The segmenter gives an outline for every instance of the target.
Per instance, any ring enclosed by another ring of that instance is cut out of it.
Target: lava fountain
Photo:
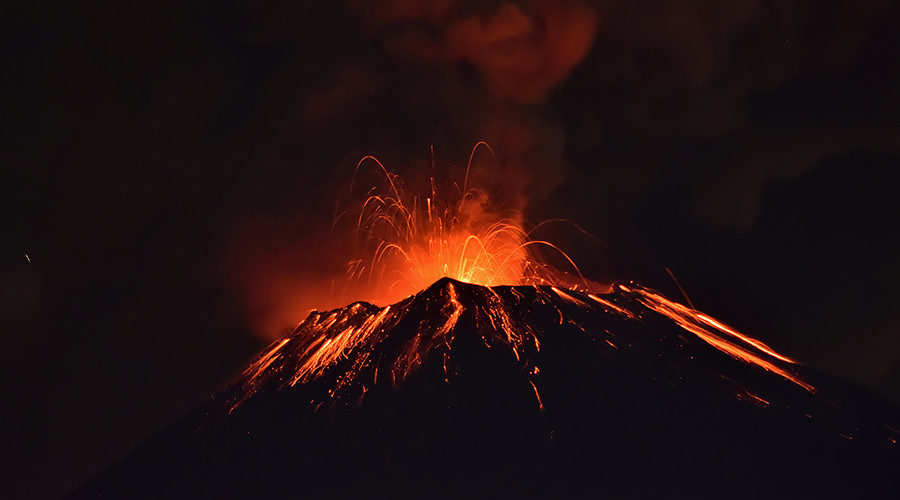
[[[357,164],[351,189],[361,169],[373,167],[385,185],[368,189],[359,207],[337,214],[335,228],[350,220],[357,246],[343,277],[342,294],[358,299],[349,306],[326,312],[312,311],[292,334],[275,342],[256,359],[238,379],[239,393],[231,400],[229,413],[262,389],[276,390],[328,379],[327,390],[318,403],[336,399],[360,399],[385,376],[396,386],[434,355],[442,359],[443,377],[448,383],[454,374],[452,355],[458,324],[464,320],[488,348],[508,351],[528,379],[539,407],[544,408],[540,393],[541,347],[546,336],[566,324],[616,347],[615,335],[597,324],[595,315],[632,323],[661,318],[730,359],[774,375],[811,394],[817,389],[800,375],[795,360],[701,312],[671,300],[653,290],[635,284],[603,286],[585,279],[572,259],[552,242],[531,238],[532,234],[524,229],[521,211],[494,207],[487,191],[467,185],[473,158],[481,147],[493,154],[487,143],[479,142],[470,155],[462,185],[429,179],[427,192],[416,194],[374,157],[366,156]],[[542,262],[537,249],[551,249],[571,270],[563,273]],[[643,341],[633,338],[629,345]],[[598,334],[597,327],[609,335]]]
[[[411,189],[373,157],[365,157],[356,168],[360,177],[371,167],[384,186],[369,189],[335,219],[334,234],[355,246],[345,273],[333,279],[350,299],[331,310],[313,310],[294,330],[268,346],[212,400],[74,494],[72,498],[286,498],[301,492],[316,498],[396,497],[400,498],[563,497],[619,498],[771,496],[812,497],[897,498],[900,426],[896,409],[802,364],[713,317],[634,282],[598,286],[581,277],[576,265],[553,244],[532,238],[518,210],[496,208],[487,189],[470,188],[465,176],[460,184],[430,179],[425,190]],[[570,271],[562,273],[541,258],[540,249],[550,249]]]
[[[369,302],[389,304],[423,290],[439,279],[446,277],[462,282],[486,286],[540,284],[556,284],[561,280],[574,282],[542,262],[536,248],[551,250],[564,260],[573,274],[581,278],[581,273],[570,257],[551,242],[532,238],[532,233],[524,229],[522,212],[515,208],[497,207],[486,190],[467,185],[474,155],[482,148],[492,155],[489,145],[480,141],[471,151],[462,184],[430,178],[427,192],[417,193],[407,188],[401,178],[390,171],[374,156],[366,156],[358,163],[354,175],[367,166],[375,167],[383,177],[383,186],[369,188],[360,207],[342,212],[336,217],[335,226],[345,218],[352,218],[357,247],[348,265],[343,287],[344,295],[360,299],[359,290],[365,290]]]

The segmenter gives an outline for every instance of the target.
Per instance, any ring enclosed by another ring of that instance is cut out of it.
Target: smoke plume
[[[388,64],[404,66],[412,75],[435,74],[442,80],[427,97],[447,112],[452,137],[436,155],[453,160],[452,175],[457,183],[463,182],[465,154],[479,139],[491,144],[491,155],[476,154],[467,182],[481,194],[478,198],[459,201],[459,227],[472,225],[465,221],[473,211],[478,214],[478,229],[466,228],[474,234],[493,224],[511,224],[521,231],[523,213],[529,200],[547,195],[564,177],[562,128],[540,106],[555,86],[562,82],[590,50],[599,22],[598,11],[582,2],[440,2],[392,1],[348,1],[348,9],[359,21],[368,40],[377,42],[387,56]],[[311,220],[310,214],[291,213],[246,221],[234,237],[225,261],[233,282],[247,308],[249,320],[263,336],[277,335],[304,317],[311,308],[334,308],[350,300],[396,299],[395,294],[379,293],[369,283],[353,280],[353,294],[347,296],[348,274],[353,274],[354,253],[352,232]],[[337,69],[331,84],[309,93],[303,102],[301,127],[312,132],[322,124],[343,117],[393,82],[365,64],[348,64]],[[429,161],[434,165],[434,152],[428,161],[396,155],[387,167],[421,186],[434,172],[423,174]],[[338,211],[365,203],[358,193],[353,203],[340,205]],[[334,175],[347,175],[347,168]]]

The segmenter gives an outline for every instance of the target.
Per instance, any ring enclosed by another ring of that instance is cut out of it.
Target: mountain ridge
[[[292,334],[270,345],[206,407],[159,435],[114,468],[78,490],[71,498],[87,498],[99,493],[141,497],[136,489],[147,488],[145,496],[250,498],[296,492],[298,480],[310,496],[340,497],[367,494],[396,497],[521,496],[757,496],[774,492],[803,496],[889,497],[898,492],[897,410],[889,405],[808,368],[712,318],[632,283],[614,285],[607,295],[541,286],[485,287],[443,278],[418,294],[386,307],[356,302],[344,308],[310,314]]]

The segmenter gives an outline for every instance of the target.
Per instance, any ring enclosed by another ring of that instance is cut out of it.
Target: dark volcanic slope
[[[845,383],[817,373],[714,320],[635,285],[617,285],[612,293],[600,296],[548,287],[482,287],[445,279],[413,297],[385,309],[362,303],[327,313],[313,313],[292,335],[270,346],[209,406],[160,434],[110,470],[74,493],[72,498],[242,498],[347,496],[456,497],[470,496],[755,497],[759,496],[897,498],[900,469],[896,409]]]

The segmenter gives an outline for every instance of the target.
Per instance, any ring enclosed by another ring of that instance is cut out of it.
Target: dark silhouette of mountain
[[[443,279],[418,294],[385,309],[361,302],[327,313],[313,313],[291,335],[271,345],[213,401],[148,441],[119,463],[72,494],[71,498],[497,497],[685,497],[897,498],[900,493],[900,454],[897,409],[849,383],[811,370],[721,323],[635,284],[617,285],[605,295],[542,286],[484,287]]]

